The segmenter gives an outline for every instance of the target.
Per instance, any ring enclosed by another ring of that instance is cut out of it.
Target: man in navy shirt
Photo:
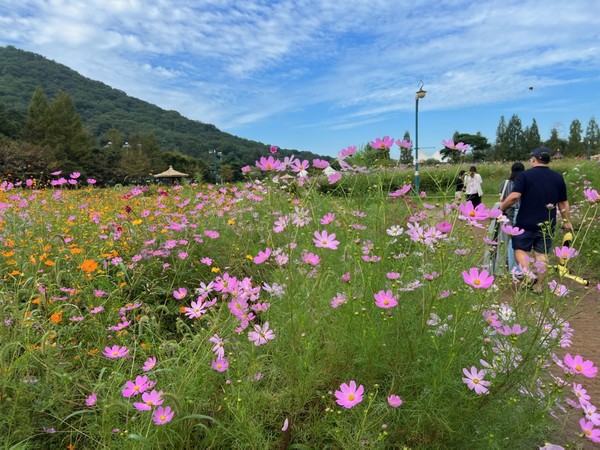
[[[552,170],[548,167],[550,160],[550,148],[540,147],[531,153],[531,168],[523,172],[516,178],[513,190],[498,208],[504,212],[510,206],[520,199],[520,206],[515,225],[525,231],[520,235],[512,237],[512,245],[515,252],[515,259],[523,271],[525,276],[531,279],[537,278],[530,272],[528,252],[533,250],[535,261],[546,267],[548,262],[547,255],[552,247],[552,237],[556,225],[557,209],[560,210],[563,228],[572,230],[569,218],[570,211],[565,182],[561,174]],[[543,270],[539,270],[539,278],[534,290],[541,291]]]

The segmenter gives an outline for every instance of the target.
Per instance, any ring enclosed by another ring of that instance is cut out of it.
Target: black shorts
[[[549,253],[552,248],[552,239],[549,235],[545,234],[540,231],[525,231],[524,233],[512,237],[512,248],[515,250],[531,251],[532,249],[536,252],[545,254]]]

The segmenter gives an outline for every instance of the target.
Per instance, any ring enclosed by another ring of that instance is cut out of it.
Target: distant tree
[[[143,151],[141,145],[136,142],[134,145],[122,149],[122,155],[119,162],[118,171],[123,180],[127,182],[140,182],[149,176],[150,168],[149,160]]]
[[[566,156],[581,156],[583,153],[583,148],[584,150],[582,135],[583,137],[583,131],[581,122],[577,119],[572,121],[570,127],[570,131],[566,149]]]
[[[413,148],[401,148],[400,151],[400,155],[399,162],[400,164],[411,165],[414,163]],[[403,137],[403,140],[408,141],[410,141],[410,135],[409,131],[406,131]]]
[[[598,149],[600,145],[600,129],[594,117],[592,117],[589,121],[586,129],[586,133],[584,141],[587,148],[590,152],[595,153]]]
[[[517,161],[527,159],[528,154],[524,146],[524,133],[523,133],[521,120],[517,114],[513,114],[507,125],[504,140],[506,150],[505,159],[513,161]]]
[[[29,178],[38,180],[46,178],[51,171],[57,169],[58,166],[50,153],[45,150],[42,146],[23,141],[0,139],[0,173],[3,178],[7,178],[13,181],[23,181]]]
[[[496,160],[502,160],[506,159],[507,151],[506,135],[507,131],[507,127],[506,122],[504,116],[501,116],[497,129],[496,135],[496,139],[494,149],[494,156]]]
[[[15,138],[19,137],[21,131],[24,125],[24,116],[19,112],[14,110],[10,110],[5,107],[4,104],[0,103],[0,136],[4,135],[5,137]]]
[[[554,152],[560,152],[564,154],[565,150],[567,144],[565,140],[560,138],[558,130],[555,126],[551,130],[550,138],[544,142],[544,145],[549,148]]]
[[[65,164],[65,168],[78,168],[82,160],[88,157],[91,152],[91,139],[83,126],[81,118],[76,111],[71,97],[63,91],[59,91],[50,104],[47,109],[46,116],[46,131],[43,142],[44,145],[50,148],[58,161]]]
[[[541,139],[536,121],[534,117],[531,127],[526,127],[524,131],[524,147],[528,155],[532,151],[541,146]]]
[[[107,146],[113,149],[120,149],[124,143],[124,134],[119,130],[115,128],[109,128],[105,133],[103,137],[104,141],[105,141]]]
[[[24,127],[21,134],[23,139],[30,143],[39,144],[44,141],[48,125],[47,121],[48,101],[42,89],[38,87],[33,93],[31,100],[29,104],[28,111]]]

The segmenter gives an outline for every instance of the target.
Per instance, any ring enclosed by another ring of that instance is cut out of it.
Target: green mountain
[[[98,146],[104,145],[108,139],[106,134],[109,129],[117,129],[123,134],[126,140],[131,137],[153,134],[159,146],[166,151],[177,151],[193,157],[210,161],[209,150],[222,151],[223,161],[230,162],[236,166],[253,163],[259,156],[269,154],[267,144],[241,138],[221,131],[213,125],[189,119],[174,111],[161,109],[157,106],[130,96],[101,82],[89,79],[69,68],[37,54],[10,47],[0,47],[0,108],[25,117],[35,88],[40,88],[50,100],[62,90],[71,97],[77,112],[81,117],[85,126]],[[311,159],[319,156],[310,152],[283,150],[282,154],[294,154],[300,158]]]

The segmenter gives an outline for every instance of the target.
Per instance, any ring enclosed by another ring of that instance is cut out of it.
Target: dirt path
[[[590,287],[584,287],[575,283],[570,284],[569,288],[573,289],[573,294],[582,297],[576,308],[574,316],[569,321],[574,331],[571,348],[566,349],[565,353],[578,354],[582,356],[584,360],[588,359],[593,361],[597,367],[600,367],[600,291],[596,288],[598,280],[591,280]],[[581,437],[581,432],[579,421],[583,416],[582,409],[570,409],[566,416],[560,420],[563,424],[562,433],[555,443],[567,448],[586,449],[600,449],[600,444],[594,444],[590,441]],[[581,377],[580,382],[591,397],[591,401],[600,411],[600,373],[593,379]]]

